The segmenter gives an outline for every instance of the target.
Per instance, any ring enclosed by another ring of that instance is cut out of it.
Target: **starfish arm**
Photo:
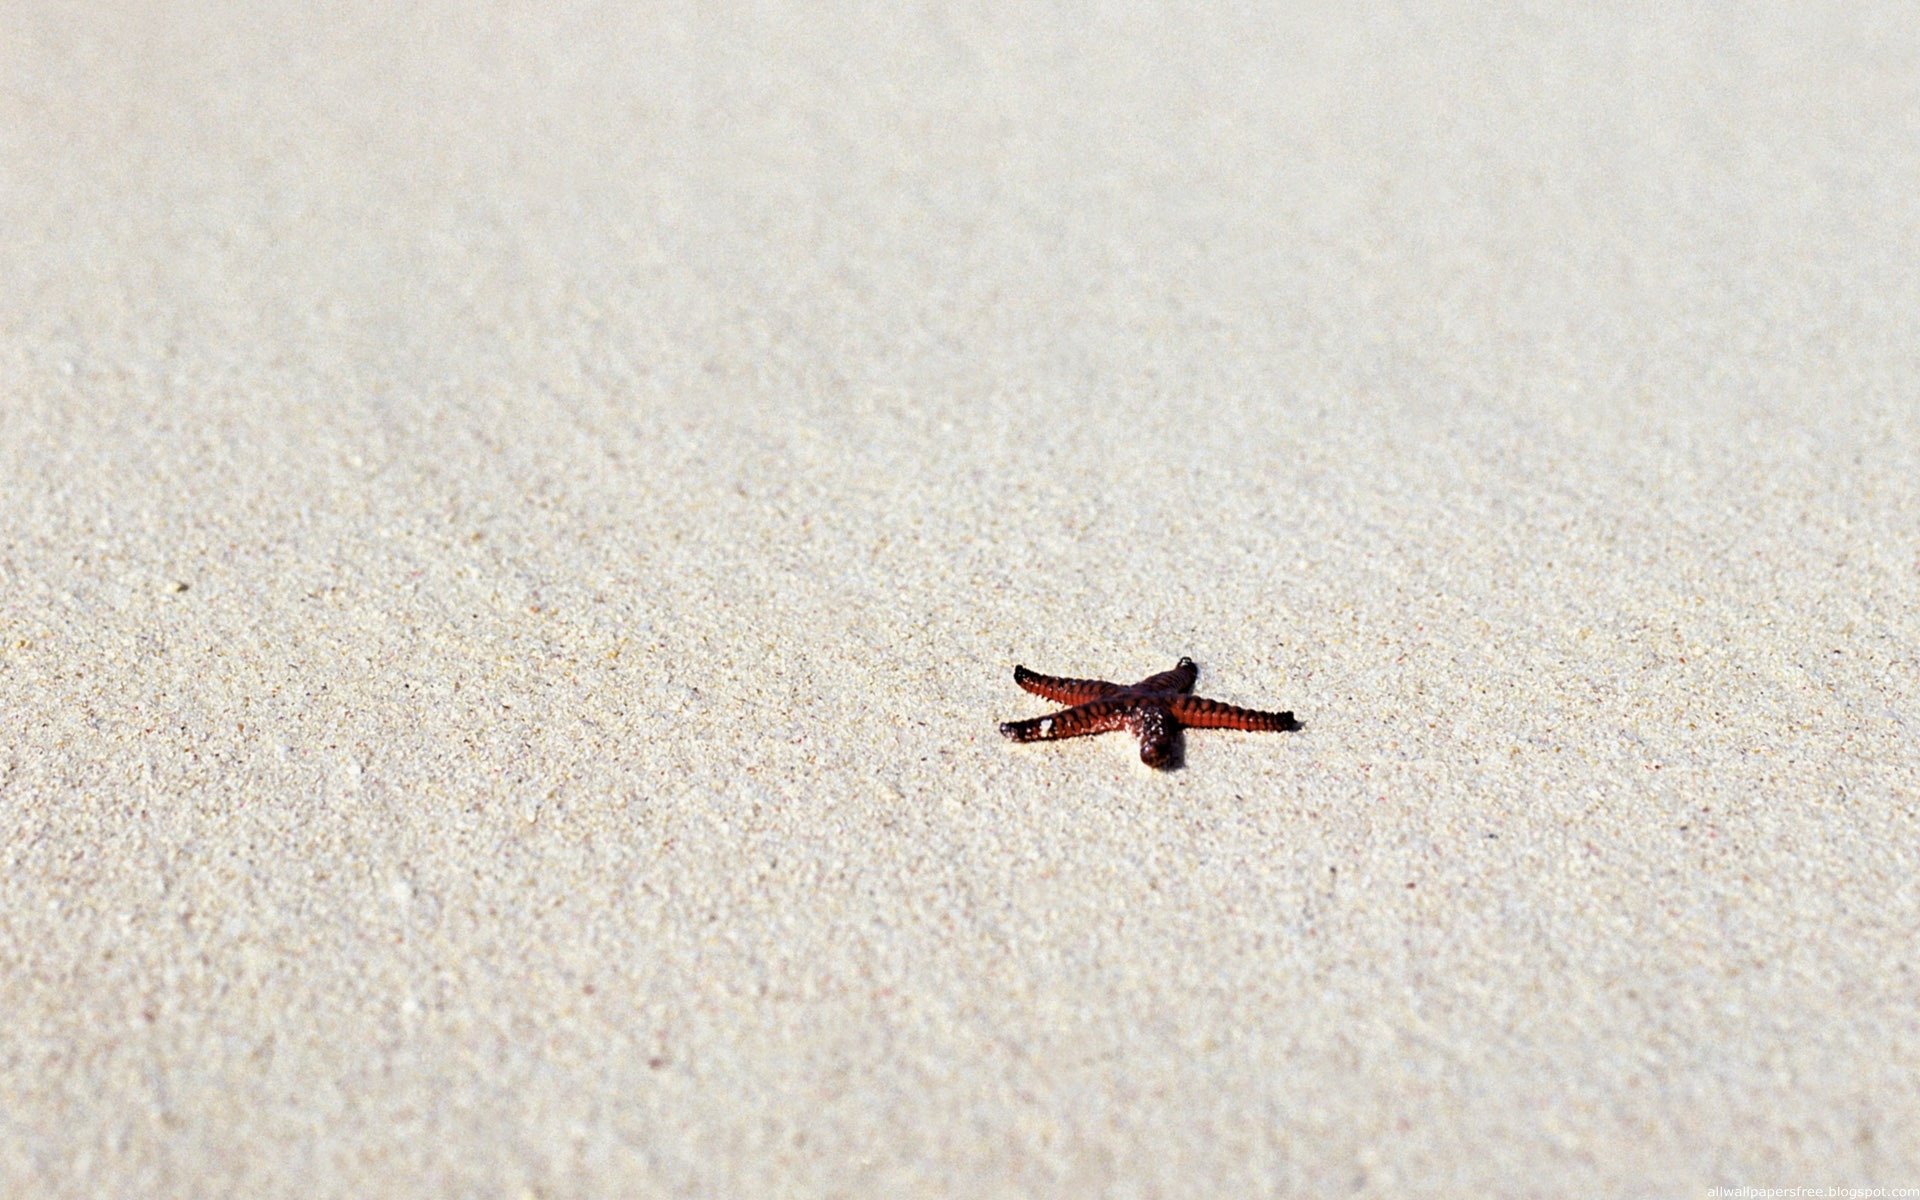
[[[1042,718],[1002,723],[999,728],[1003,735],[1016,742],[1052,740],[1090,735],[1120,729],[1126,724],[1125,705],[1095,700]]]
[[[1154,768],[1165,768],[1174,765],[1178,753],[1177,748],[1179,726],[1167,707],[1155,704],[1142,704],[1132,708],[1127,715],[1126,725],[1138,740],[1141,760]]]
[[[1170,706],[1174,715],[1183,726],[1201,728],[1217,728],[1250,731],[1294,731],[1301,727],[1292,712],[1267,712],[1237,707],[1198,697],[1183,695],[1172,700]]]
[[[1032,672],[1021,666],[1015,666],[1014,676],[1016,683],[1025,690],[1059,703],[1073,705],[1095,700],[1121,690],[1120,685],[1103,681],[1045,676]]]
[[[1149,677],[1133,687],[1143,692],[1190,692],[1197,677],[1197,668],[1190,658],[1183,657],[1175,668]]]

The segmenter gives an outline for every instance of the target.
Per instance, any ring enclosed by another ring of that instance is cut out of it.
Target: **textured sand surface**
[[[1714,1186],[1920,1186],[1920,25],[1910,4],[1636,6],[1614,15],[1424,2],[1362,16],[881,5],[63,4],[0,4],[0,1193],[8,1196],[1701,1195]],[[1123,736],[1013,748],[994,723],[1049,710],[1012,686],[1011,667],[1135,680],[1188,654],[1213,698],[1298,712],[1299,734],[1193,734],[1182,771],[1150,772]]]

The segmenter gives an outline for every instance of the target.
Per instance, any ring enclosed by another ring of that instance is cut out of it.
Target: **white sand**
[[[27,0],[0,14],[0,1193],[8,1196],[1701,1195],[1714,1186],[1920,1185],[1920,28],[1909,5],[1644,6],[1614,18],[1457,5],[1309,22],[1107,11],[560,6],[58,5]],[[1184,771],[1152,773],[1123,736],[1014,748],[993,727],[1049,708],[1012,686],[1012,665],[1133,680],[1186,654],[1214,698],[1299,712],[1300,734],[1192,734]]]

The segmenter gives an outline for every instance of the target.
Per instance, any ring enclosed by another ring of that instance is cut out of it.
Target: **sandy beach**
[[[1920,27],[1905,4],[1680,5],[1608,12],[1424,2],[1373,11],[811,5],[24,3],[0,11],[0,1194],[9,1197],[1692,1196],[1727,1188],[1920,1188]],[[1132,682],[1186,657],[1214,700],[1298,714],[1298,733],[1189,732],[1180,769],[1150,770],[1125,733],[1016,747],[995,727],[1057,708],[1015,687],[1012,668]]]

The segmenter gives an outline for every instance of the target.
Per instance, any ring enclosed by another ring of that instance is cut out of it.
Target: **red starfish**
[[[1154,768],[1174,765],[1178,732],[1182,727],[1235,729],[1249,731],[1292,731],[1301,728],[1291,712],[1272,713],[1237,707],[1190,695],[1198,670],[1190,658],[1183,657],[1175,668],[1127,686],[1105,681],[1042,676],[1016,665],[1014,681],[1025,690],[1073,707],[1046,717],[1000,724],[1001,733],[1016,743],[1077,737],[1125,728],[1139,739],[1141,760]]]

